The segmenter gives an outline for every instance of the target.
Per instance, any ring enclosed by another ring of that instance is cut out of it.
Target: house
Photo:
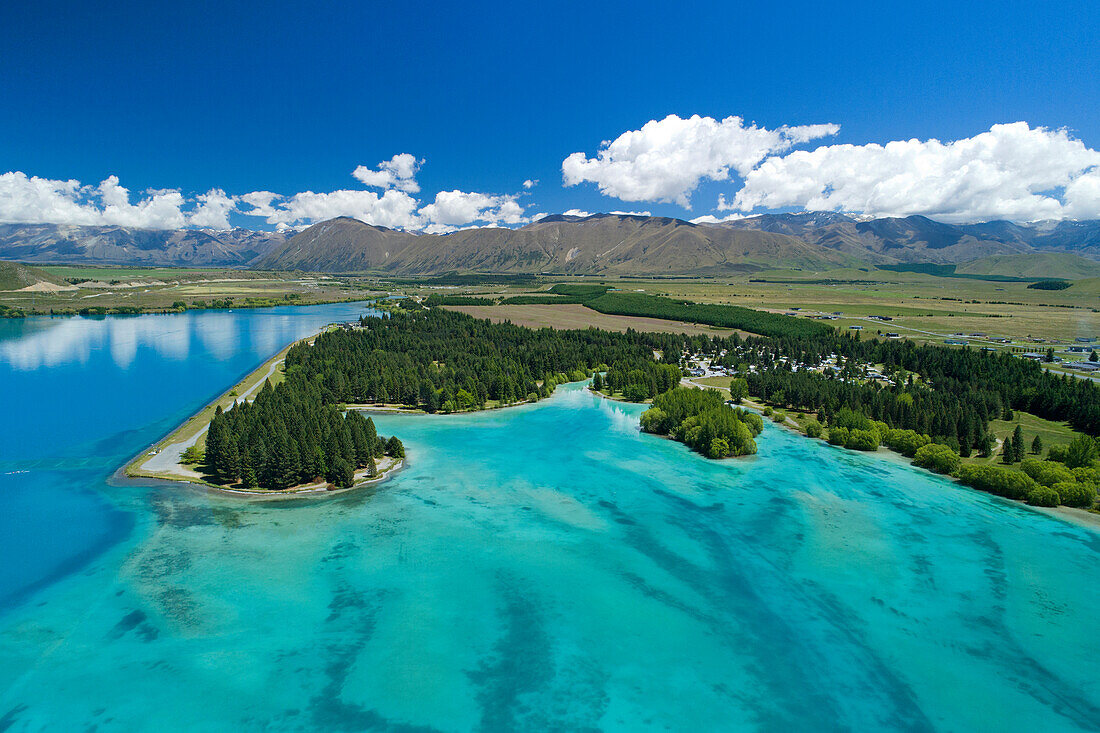
[[[1022,353],[1022,358],[1038,361],[1042,360],[1046,357],[1044,354],[1033,352]]]
[[[1082,371],[1091,372],[1096,372],[1100,371],[1100,362],[1067,362],[1064,366]]]
[[[1088,353],[1092,350],[1090,347],[1076,346],[1071,346],[1066,350],[1073,353]]]
[[[860,325],[853,325],[848,327],[851,330],[863,330],[864,327]]]
[[[966,342],[958,339],[945,339],[944,343],[950,345],[966,345]]]
[[[1074,340],[1079,343],[1091,343],[1096,339],[1087,337],[1078,337]]]
[[[895,333],[889,332],[885,334],[886,339],[887,338],[900,338],[900,333]]]

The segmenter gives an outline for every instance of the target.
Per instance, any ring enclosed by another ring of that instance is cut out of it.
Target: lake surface
[[[728,730],[1086,730],[1100,725],[1100,648],[1095,619],[1100,603],[1100,535],[953,484],[886,457],[849,453],[766,424],[757,458],[711,462],[672,442],[637,432],[639,406],[607,402],[571,385],[537,405],[466,416],[375,416],[380,433],[400,435],[410,455],[407,469],[374,490],[314,501],[250,504],[176,487],[109,486],[106,479],[121,464],[284,345],[326,323],[356,317],[363,306],[343,305],[171,316],[0,322],[0,395],[9,418],[0,431],[0,546],[6,561],[0,574],[0,729],[21,730]]]

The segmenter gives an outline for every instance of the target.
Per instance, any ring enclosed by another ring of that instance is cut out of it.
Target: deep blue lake
[[[766,424],[757,458],[710,462],[671,442],[638,433],[639,406],[607,402],[572,384],[537,405],[464,416],[374,416],[381,433],[401,436],[410,465],[376,489],[322,500],[252,504],[175,486],[109,485],[116,468],[296,337],[364,312],[362,304],[155,316],[0,321],[0,398],[8,418],[0,428],[0,552],[0,730],[716,730],[1089,730],[1100,725],[1100,648],[1095,627],[1100,534],[950,483],[884,455],[852,454]]]

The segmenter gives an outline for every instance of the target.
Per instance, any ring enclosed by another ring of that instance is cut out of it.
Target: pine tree
[[[1043,443],[1041,437],[1038,435],[1036,435],[1032,442],[1031,447],[1031,452],[1037,455],[1041,455],[1043,451]]]
[[[224,483],[234,483],[237,479],[239,475],[239,454],[235,440],[231,436],[227,436],[221,449],[218,455],[217,462],[214,467],[219,480]]]
[[[1019,462],[1024,458],[1026,449],[1021,425],[1017,424],[1013,433],[1012,439],[1013,451],[1013,462]]]
[[[245,458],[242,463],[241,474],[241,486],[246,489],[256,488],[258,485],[258,480],[255,472],[249,459]]]

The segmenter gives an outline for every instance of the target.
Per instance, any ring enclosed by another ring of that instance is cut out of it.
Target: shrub
[[[1091,507],[1096,499],[1097,491],[1092,485],[1079,483],[1074,481],[1067,481],[1054,484],[1051,488],[1057,493],[1061,504],[1072,507],[1087,508]]]
[[[908,457],[912,457],[918,449],[931,443],[932,439],[928,436],[912,430],[890,429],[885,432],[882,442],[892,449]]]
[[[830,427],[828,433],[828,442],[833,445],[843,446],[847,443],[849,436],[849,429],[842,427]]]
[[[816,420],[812,420],[805,425],[806,435],[811,438],[821,438],[823,431],[823,426]]]
[[[1063,464],[1047,460],[1041,460],[1033,458],[1027,458],[1022,461],[1020,465],[1021,470],[1041,485],[1050,487],[1059,482],[1071,482],[1075,480],[1072,471]]]
[[[193,445],[184,450],[181,456],[181,463],[186,464],[195,464],[202,463],[205,457],[203,451],[196,446]]]
[[[1038,486],[1027,494],[1027,503],[1031,505],[1045,507],[1056,507],[1059,503],[1059,495],[1053,488],[1042,486]]]
[[[1071,468],[1084,467],[1088,467],[1096,460],[1098,453],[1096,442],[1093,438],[1083,435],[1079,435],[1072,441],[1068,447],[1065,459],[1065,464]]]
[[[830,421],[830,425],[850,429],[869,430],[873,428],[872,422],[866,415],[854,411],[849,408],[844,407],[837,412]]]
[[[774,409],[770,406],[765,406],[762,412],[764,417],[770,417],[774,414]]]
[[[1047,452],[1048,460],[1065,463],[1068,452],[1068,446],[1062,445],[1051,445]]]
[[[730,447],[728,442],[725,439],[716,437],[712,439],[711,443],[708,450],[708,454],[710,458],[715,459],[723,458],[729,455],[730,451]]]
[[[914,455],[914,464],[942,474],[952,474],[959,470],[961,463],[961,457],[949,447],[941,444],[930,444],[921,447]]]
[[[774,411],[771,417],[774,423],[784,423],[786,419],[786,414],[780,411]]]
[[[1039,485],[1029,476],[1018,471],[997,466],[964,465],[959,468],[958,476],[961,482],[976,489],[1012,499],[1023,499]]]
[[[847,441],[845,443],[845,447],[855,450],[872,451],[877,450],[879,443],[879,438],[878,433],[874,430],[868,430],[854,429],[849,432]]]
[[[641,428],[644,432],[655,434],[667,435],[674,425],[672,421],[664,411],[657,407],[651,407],[641,414],[640,420]]]
[[[1100,489],[1100,469],[1094,468],[1079,467],[1071,470],[1075,480],[1079,483],[1091,485],[1095,488]]]

